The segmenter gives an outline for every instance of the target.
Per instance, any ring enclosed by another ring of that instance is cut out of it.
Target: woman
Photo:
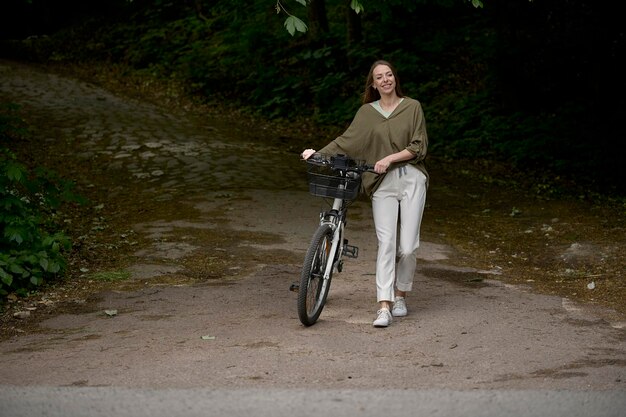
[[[387,327],[392,321],[392,317],[407,316],[406,295],[411,290],[416,266],[416,252],[419,245],[419,236],[428,180],[428,175],[424,165],[428,142],[423,111],[419,102],[403,95],[396,71],[388,61],[378,60],[372,66],[367,77],[363,103],[347,130],[318,152],[324,154],[343,154],[375,164],[375,173],[363,173],[362,183],[365,193],[371,198],[373,215],[378,242],[376,273],[377,299],[379,306],[373,325],[377,327]],[[307,148],[301,155],[306,160],[317,151]]]

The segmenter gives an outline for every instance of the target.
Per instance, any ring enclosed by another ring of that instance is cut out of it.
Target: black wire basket
[[[320,197],[333,198],[338,198],[346,200],[352,200],[356,199],[360,191],[361,179],[360,175],[349,173],[345,176],[340,176],[338,172],[325,167],[311,166],[308,171],[309,190],[312,195]]]

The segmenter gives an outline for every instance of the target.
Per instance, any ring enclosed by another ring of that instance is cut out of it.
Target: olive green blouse
[[[428,141],[423,111],[420,103],[414,99],[404,97],[404,99],[388,117],[384,116],[369,103],[361,106],[346,131],[319,151],[320,153],[329,155],[344,154],[356,159],[364,160],[369,164],[374,164],[382,158],[406,149],[415,155],[413,159],[389,166],[388,172],[397,167],[408,163],[413,165],[425,174],[428,180],[428,174],[424,165],[424,160],[427,154]],[[366,172],[362,177],[362,190],[371,198],[386,174],[378,174]]]

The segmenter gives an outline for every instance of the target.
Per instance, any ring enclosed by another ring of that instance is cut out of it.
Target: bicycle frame
[[[342,240],[345,224],[346,206],[343,199],[335,198],[330,212],[320,214],[320,225],[325,224],[330,225],[333,230],[333,239],[329,253],[334,255],[335,259],[327,264],[324,273],[323,278],[325,281],[329,279],[333,268],[342,259]],[[324,219],[330,216],[330,219],[326,220]]]

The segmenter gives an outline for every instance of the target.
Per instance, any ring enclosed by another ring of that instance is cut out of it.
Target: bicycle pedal
[[[344,256],[351,258],[357,258],[359,250],[358,247],[346,244],[345,246],[344,244]]]
[[[289,288],[290,291],[295,292],[299,292],[299,283],[292,283]]]

